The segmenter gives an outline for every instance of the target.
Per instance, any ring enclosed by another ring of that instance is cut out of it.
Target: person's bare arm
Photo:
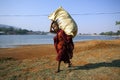
[[[53,23],[52,21],[50,28],[50,32],[52,33],[56,33],[52,27]]]
[[[50,31],[51,33],[55,33],[55,31],[51,28],[53,27],[50,27]]]

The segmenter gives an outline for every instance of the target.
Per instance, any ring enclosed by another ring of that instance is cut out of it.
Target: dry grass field
[[[55,71],[57,68],[57,61],[55,60],[56,56],[56,53],[53,45],[33,45],[21,46],[14,48],[0,48],[0,80],[120,80],[120,41],[119,39],[117,40],[96,40],[77,42],[75,44],[74,55],[71,61],[72,61],[73,65],[69,68],[68,69],[62,61],[61,67],[61,71],[59,73],[55,73]]]

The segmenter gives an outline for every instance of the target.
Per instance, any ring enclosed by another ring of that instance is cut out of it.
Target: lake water
[[[4,48],[13,47],[20,45],[30,45],[45,44],[53,44],[53,39],[54,35],[0,35],[0,48]],[[92,40],[109,40],[114,39],[117,37],[109,36],[77,36],[72,40],[75,42],[79,41]]]

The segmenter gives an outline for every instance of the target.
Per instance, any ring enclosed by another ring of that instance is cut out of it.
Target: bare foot
[[[55,73],[59,73],[60,71],[61,70],[57,70],[56,72],[55,70]]]
[[[68,63],[67,62],[66,67],[71,67],[72,65],[72,63]]]

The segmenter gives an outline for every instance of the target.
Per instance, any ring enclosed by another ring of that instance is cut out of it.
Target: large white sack
[[[57,21],[60,29],[64,30],[67,35],[72,35],[74,38],[76,36],[78,28],[77,29],[77,25],[73,19],[69,14],[67,11],[66,11],[61,7],[59,8],[47,17],[50,18],[48,19],[55,21]]]

